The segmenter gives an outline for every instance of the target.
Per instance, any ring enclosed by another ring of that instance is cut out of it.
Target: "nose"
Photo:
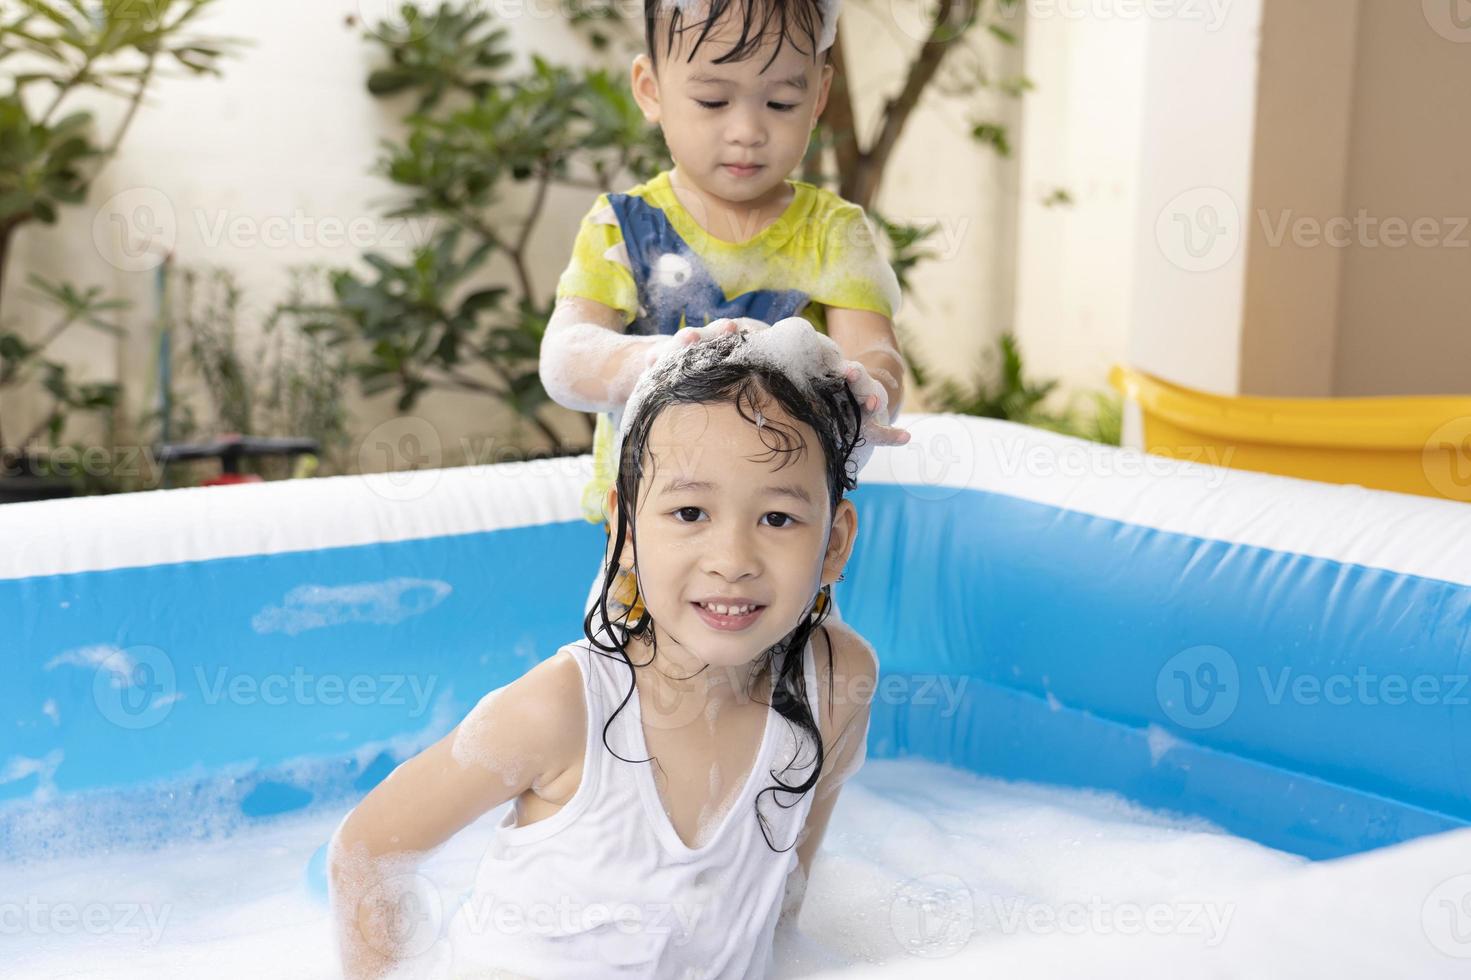
[[[723,527],[716,527],[706,540],[706,547],[700,563],[703,571],[732,582],[754,576],[759,573],[760,565],[755,543],[754,536],[736,522],[726,521]]]
[[[729,144],[748,147],[758,147],[764,144],[766,135],[760,112],[745,104],[728,115],[728,122],[725,138]]]

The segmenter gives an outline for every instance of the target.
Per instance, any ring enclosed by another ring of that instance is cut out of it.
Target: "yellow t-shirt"
[[[698,306],[709,310],[710,302],[737,301],[745,294],[763,291],[796,291],[797,312],[826,334],[826,307],[870,310],[893,319],[902,302],[896,275],[877,247],[877,233],[861,207],[806,181],[788,180],[794,196],[780,217],[745,242],[733,243],[708,233],[675,195],[667,170],[624,193],[661,213],[667,225],[696,257],[720,294]],[[686,320],[685,311],[650,310],[670,276],[679,281],[690,274],[687,263],[675,254],[651,256],[636,243],[632,258],[609,194],[600,195],[582,220],[569,263],[557,282],[556,300],[573,295],[601,303],[621,312],[626,331],[641,333],[669,332],[684,326],[701,326],[715,317],[700,315]],[[604,500],[617,472],[612,453],[614,435],[612,414],[599,412],[593,446],[595,473],[583,496],[584,516],[593,523],[604,521]]]

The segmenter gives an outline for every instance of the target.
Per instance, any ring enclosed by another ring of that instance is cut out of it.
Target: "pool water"
[[[775,977],[795,977],[876,967],[882,975],[971,975],[968,960],[1024,942],[1040,949],[1098,934],[1125,933],[1128,914],[1147,915],[1170,936],[1199,951],[1230,937],[1232,910],[1226,898],[1259,883],[1299,873],[1309,861],[1222,832],[1201,820],[1151,812],[1110,794],[994,780],[922,760],[873,760],[844,788],[813,871],[797,933],[777,935]],[[308,885],[307,862],[347,811],[340,805],[268,820],[218,839],[179,842],[160,850],[105,846],[88,854],[0,866],[6,919],[0,925],[0,951],[8,978],[324,978],[338,975],[327,907]],[[469,886],[488,836],[505,810],[490,812],[431,856],[420,870],[438,887],[447,910]]]

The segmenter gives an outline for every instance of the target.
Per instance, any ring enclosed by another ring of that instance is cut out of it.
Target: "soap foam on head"
[[[727,354],[710,344],[698,343],[682,348],[672,347],[643,374],[630,397],[619,421],[614,458],[621,458],[622,446],[634,419],[639,415],[643,403],[652,393],[676,383],[684,375],[709,368],[717,363],[754,366],[782,374],[806,395],[811,395],[818,378],[843,376],[848,361],[835,341],[815,330],[805,318],[793,316],[766,325],[754,326],[741,331],[742,342]],[[855,448],[849,461],[850,473],[860,473],[872,454],[873,444],[865,438]],[[758,425],[765,420],[757,415]]]

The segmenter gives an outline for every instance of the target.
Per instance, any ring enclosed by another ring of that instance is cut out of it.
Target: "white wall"
[[[257,314],[282,297],[289,267],[306,263],[352,265],[366,249],[401,254],[430,238],[430,225],[378,218],[402,194],[370,173],[382,139],[394,134],[399,108],[369,97],[364,84],[377,50],[345,23],[349,15],[380,14],[397,3],[350,0],[224,0],[200,26],[203,31],[249,39],[253,45],[223,64],[224,79],[177,78],[163,81],[134,123],[119,157],[97,181],[85,206],[67,208],[57,227],[28,226],[15,240],[5,299],[8,318],[34,337],[45,321],[22,283],[32,270],[133,298],[132,336],[122,343],[77,330],[51,348],[83,380],[123,379],[133,413],[153,403],[153,276],[155,261],[138,252],[141,238],[173,251],[179,264],[223,264],[236,272]],[[1015,165],[971,144],[966,114],[939,98],[922,104],[892,164],[879,204],[898,219],[941,221],[940,258],[918,273],[907,321],[920,336],[921,354],[942,369],[973,363],[972,354],[1005,326],[1011,305]],[[843,23],[859,76],[859,119],[870,128],[915,44],[900,21],[850,3]],[[485,396],[435,393],[419,402],[420,433],[440,442],[439,458],[453,463],[468,439],[470,452],[504,449],[511,416]],[[565,264],[579,220],[595,191],[554,187],[530,246],[536,289],[548,294]],[[496,5],[507,28],[522,63],[528,51],[558,51],[557,60],[574,61],[584,49],[554,4]],[[351,397],[354,426],[372,455],[371,428],[397,416],[392,395],[368,401]],[[7,433],[40,416],[41,403],[10,396],[5,402]],[[566,439],[585,442],[586,427],[570,413],[557,420]],[[514,226],[530,196],[506,200],[496,218]],[[1005,120],[1019,112],[1014,102],[998,99],[991,116]],[[119,106],[95,99],[107,134]],[[130,228],[131,245],[120,240],[116,224]],[[507,282],[505,268],[492,268],[493,278]],[[997,43],[998,57],[1020,57]]]
[[[1034,13],[1027,23],[1026,73],[1038,86],[1026,99],[1021,130],[1016,332],[1027,363],[1039,377],[1057,377],[1069,388],[1104,388],[1109,367],[1122,358],[1128,342],[1133,291],[1144,85],[1146,25],[1138,18],[1040,16]],[[1073,203],[1049,207],[1043,204],[1056,189],[1066,189]]]

